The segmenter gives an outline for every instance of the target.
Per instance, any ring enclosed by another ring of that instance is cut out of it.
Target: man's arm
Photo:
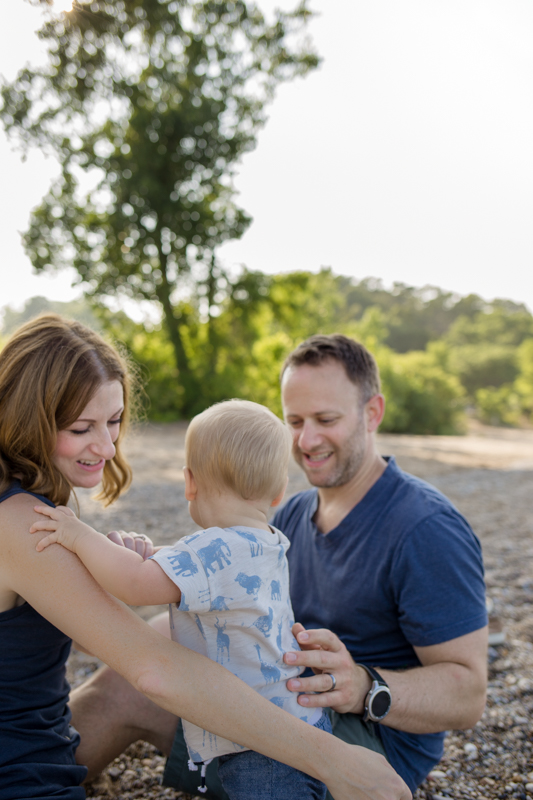
[[[107,591],[129,605],[152,605],[180,602],[181,592],[155,561],[144,561],[143,556],[133,550],[118,546],[109,539],[76,518],[70,510],[62,507],[37,506],[33,509],[45,517],[31,526],[30,533],[51,532],[37,542],[36,549],[42,551],[52,544],[56,543],[75,553],[98,583]]]
[[[402,671],[380,669],[378,664],[373,664],[388,684],[392,695],[391,710],[381,723],[406,732],[421,734],[438,732],[449,729],[464,729],[472,727],[480,718],[485,705],[487,677],[487,627],[441,644],[414,648],[422,666]],[[303,651],[295,653],[285,653],[285,663],[310,667],[318,673],[308,678],[291,679],[287,685],[290,690],[304,693],[298,699],[299,704],[309,707],[328,706],[341,713],[363,713],[365,699],[371,685],[369,674],[354,662],[346,647],[333,632],[322,629],[305,631],[301,625],[296,624],[293,631]],[[333,673],[336,680],[336,690],[330,693],[331,679],[324,673]]]

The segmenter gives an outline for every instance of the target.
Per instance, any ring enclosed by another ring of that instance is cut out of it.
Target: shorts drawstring
[[[188,767],[190,771],[197,771],[200,767],[201,773],[201,785],[197,787],[199,792],[204,793],[207,791],[206,781],[205,779],[207,766],[211,763],[213,759],[210,759],[206,761],[193,762],[190,758],[188,762]]]

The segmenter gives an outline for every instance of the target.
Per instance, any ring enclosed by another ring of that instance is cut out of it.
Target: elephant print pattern
[[[187,602],[171,606],[172,638],[181,644],[206,656],[227,668],[270,701],[296,716],[313,724],[321,717],[321,708],[309,719],[309,710],[297,704],[297,695],[286,689],[286,680],[300,674],[300,668],[283,664],[283,653],[296,648],[291,628],[294,619],[289,594],[289,581],[286,554],[289,544],[287,538],[275,528],[268,530],[236,528],[210,528],[179,540],[174,546],[160,549],[153,557],[168,576],[180,589]],[[184,720],[183,725],[189,752],[200,754],[203,760],[229,753],[238,752],[243,748],[219,736],[207,735],[203,730]]]

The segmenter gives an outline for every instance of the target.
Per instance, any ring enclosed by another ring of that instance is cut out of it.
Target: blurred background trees
[[[66,305],[32,297],[21,312],[5,308],[0,344],[15,327],[44,310],[55,310],[95,326],[128,349],[145,378],[148,417],[159,420],[187,418],[216,401],[236,396],[256,400],[280,412],[278,374],[286,353],[312,333],[342,332],[362,340],[378,357],[387,404],[383,430],[410,433],[450,433],[460,430],[467,411],[488,423],[517,425],[533,423],[533,317],[524,306],[503,299],[488,303],[475,294],[463,298],[433,286],[417,288],[399,282],[386,289],[377,279],[354,280],[329,270],[268,275],[243,267],[238,274],[228,273],[217,257],[217,247],[228,239],[241,237],[251,220],[236,203],[232,180],[239,158],[255,146],[257,133],[266,120],[266,108],[281,82],[305,75],[320,62],[303,35],[310,14],[305,0],[291,13],[278,12],[269,22],[254,3],[236,0],[96,0],[75,4],[69,14],[50,14],[39,35],[48,45],[49,61],[43,69],[23,69],[11,84],[2,84],[0,121],[23,151],[35,146],[55,156],[61,167],[60,176],[33,214],[23,242],[37,272],[75,266],[86,298]],[[120,297],[146,304],[152,309],[149,325],[136,322],[112,302]],[[49,0],[29,0],[46,8]]]
[[[196,412],[219,400],[238,396],[261,402],[280,414],[279,371],[286,354],[303,339],[316,332],[341,332],[363,341],[377,357],[388,407],[381,430],[400,433],[447,434],[464,430],[465,412],[489,424],[521,425],[533,423],[533,317],[523,305],[496,300],[489,304],[476,295],[465,298],[444,293],[432,286],[419,289],[399,284],[387,290],[376,280],[355,281],[323,268],[319,273],[299,272],[269,276],[244,270],[218,305],[217,314],[208,321],[201,313],[198,304],[188,302],[187,317],[182,333],[190,364],[202,391],[190,403]],[[164,323],[147,326],[90,299],[69,304],[52,303],[41,298],[32,298],[22,311],[4,310],[3,337],[28,318],[48,309],[84,320],[124,345],[141,368],[146,384],[148,417],[157,421],[184,418],[181,402],[182,387],[175,366],[172,344]],[[403,350],[408,337],[425,345],[419,349]],[[434,320],[427,307],[440,309]]]

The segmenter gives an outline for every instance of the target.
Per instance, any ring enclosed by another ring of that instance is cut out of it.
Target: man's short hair
[[[194,417],[188,428],[185,441],[185,451],[186,463],[199,483],[210,490],[219,491],[229,490],[248,500],[275,499],[284,488],[292,446],[292,438],[288,429],[280,419],[264,406],[248,401],[234,399],[216,404]]]
[[[378,366],[373,356],[360,342],[340,334],[323,335],[319,334],[310,337],[303,342],[286,358],[281,371],[281,379],[287,369],[304,365],[317,366],[329,361],[338,361],[344,368],[348,379],[361,389],[362,400],[365,404],[370,398],[381,391],[381,387]]]

